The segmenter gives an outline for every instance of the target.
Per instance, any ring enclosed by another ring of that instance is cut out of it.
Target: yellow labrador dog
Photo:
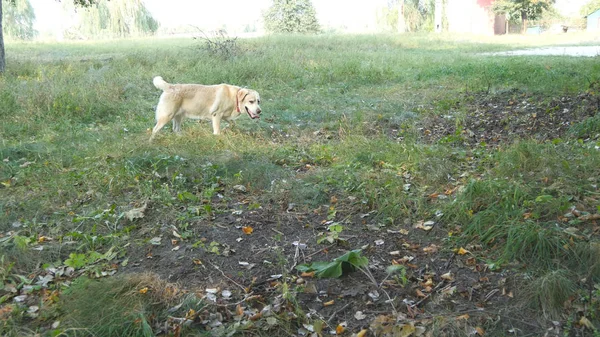
[[[214,135],[220,135],[220,126],[221,120],[231,121],[237,118],[245,111],[251,119],[260,118],[261,109],[259,92],[227,84],[211,85],[189,84],[171,84],[164,81],[162,77],[158,76],[153,79],[154,86],[163,91],[156,109],[156,124],[152,131],[150,142],[168,121],[173,121],[173,132],[181,132],[181,122],[184,117],[195,119],[211,120]]]

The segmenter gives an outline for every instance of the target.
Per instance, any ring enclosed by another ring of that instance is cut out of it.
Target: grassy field
[[[366,331],[368,336],[475,336],[596,336],[600,335],[600,114],[600,64],[596,58],[552,57],[488,57],[479,53],[560,43],[593,44],[590,36],[567,35],[548,37],[459,38],[441,35],[273,36],[237,41],[238,48],[229,58],[214,54],[192,39],[128,40],[53,44],[8,43],[6,72],[0,79],[0,334],[6,336],[193,336],[224,335],[275,336],[336,332],[348,336]],[[209,123],[186,121],[179,136],[166,127],[151,145],[148,141],[160,92],[151,83],[158,74],[171,83],[231,83],[260,91],[263,114],[259,122],[243,117],[215,138]],[[330,260],[357,248],[369,263],[339,278],[316,278],[295,268],[304,263]]]

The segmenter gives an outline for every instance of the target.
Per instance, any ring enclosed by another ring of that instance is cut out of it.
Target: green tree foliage
[[[310,0],[273,0],[273,4],[263,15],[266,31],[274,33],[316,33],[320,31],[320,26],[316,17],[316,12]]]
[[[141,0],[100,0],[79,10],[81,17],[81,23],[76,27],[74,31],[70,31],[71,35],[77,33],[78,36],[92,37],[96,36],[109,37],[122,37],[143,35],[153,33],[157,30],[159,25],[146,8]]]
[[[411,32],[424,31],[433,31],[434,22],[435,0],[404,0],[404,17],[407,31]]]
[[[2,0],[3,14],[3,24],[2,29],[5,36],[15,39],[28,40],[32,39],[37,33],[33,27],[33,24],[35,20],[35,14],[33,8],[28,0]]]
[[[551,8],[555,1],[556,0],[498,0],[493,3],[493,12],[500,14],[506,14],[508,21],[521,21],[522,27],[522,34],[527,30],[528,20],[536,20],[540,18],[545,11]]]
[[[590,14],[599,9],[600,9],[600,0],[590,0],[584,5],[582,7],[580,11],[581,16],[586,16]]]

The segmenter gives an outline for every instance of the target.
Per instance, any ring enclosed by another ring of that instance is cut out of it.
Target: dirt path
[[[530,49],[525,49],[502,52],[487,53],[483,53],[480,55],[489,56],[531,56],[535,55],[542,56],[563,56],[586,57],[596,57],[600,55],[600,46],[556,46],[554,47],[550,47]]]

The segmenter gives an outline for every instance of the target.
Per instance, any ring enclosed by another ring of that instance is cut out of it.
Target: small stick
[[[325,250],[327,250],[337,245],[338,244],[333,244],[329,246],[312,253],[306,256],[308,258],[313,256]]]
[[[212,265],[215,269],[219,270],[223,276],[232,282],[236,285],[241,289],[242,289],[245,294],[247,292],[245,288],[243,286],[236,282],[225,274],[219,267],[209,261],[207,262]]]
[[[340,309],[334,312],[327,321],[328,326],[330,322],[334,319],[336,315],[346,309],[352,303],[348,303],[345,305]]]

